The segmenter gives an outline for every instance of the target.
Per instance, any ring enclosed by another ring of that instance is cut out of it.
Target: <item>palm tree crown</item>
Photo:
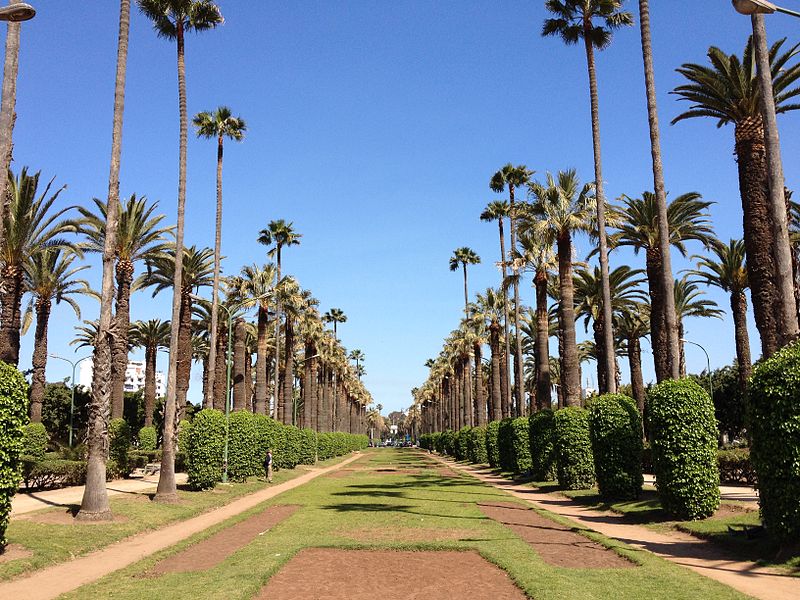
[[[180,30],[202,31],[214,28],[224,22],[223,18],[218,6],[210,0],[138,0],[139,9],[152,20],[154,28],[158,36],[172,41],[177,38]]]
[[[198,137],[211,138],[217,138],[226,137],[235,141],[241,141],[244,137],[245,132],[247,128],[245,121],[240,117],[233,117],[230,107],[224,106],[220,106],[215,111],[211,112],[206,111],[198,113],[193,119],[193,123],[197,130]]]

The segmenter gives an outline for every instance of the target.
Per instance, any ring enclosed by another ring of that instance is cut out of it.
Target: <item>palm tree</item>
[[[176,41],[177,51],[179,110],[179,176],[177,206],[177,222],[175,248],[175,256],[183,255],[186,182],[187,121],[184,36],[187,31],[204,31],[214,28],[224,21],[219,8],[210,0],[138,0],[140,10],[153,21],[154,29],[159,37]],[[176,401],[178,373],[178,355],[182,300],[182,261],[175,261],[171,320],[173,328],[171,336],[168,382],[164,413],[164,438],[161,469],[155,500],[167,502],[178,501],[174,474],[175,426],[178,405]]]
[[[598,237],[602,292],[603,349],[603,367],[610,387],[606,390],[601,387],[601,391],[616,392],[613,374],[615,369],[614,335],[613,331],[605,216],[606,202],[603,187],[599,114],[599,104],[594,51],[606,49],[611,44],[613,31],[623,26],[632,25],[632,14],[621,10],[622,0],[547,0],[545,8],[555,16],[546,20],[542,30],[542,36],[559,36],[568,46],[583,41],[585,49],[589,80],[596,197],[596,224]]]
[[[323,322],[329,323],[333,324],[334,335],[334,339],[338,340],[337,323],[343,323],[347,321],[347,317],[343,310],[339,308],[332,308],[323,315]]]
[[[158,206],[157,202],[148,204],[146,197],[137,198],[133,193],[122,207],[117,199],[117,210],[119,217],[115,246],[117,291],[114,325],[121,334],[115,336],[112,343],[111,390],[111,418],[122,418],[124,404],[124,384],[128,358],[128,341],[126,336],[130,323],[130,304],[131,288],[136,263],[160,255],[168,246],[166,235],[172,228],[160,227],[165,215],[154,213]],[[96,213],[85,207],[78,207],[81,217],[77,222],[78,231],[87,237],[87,241],[80,246],[88,252],[102,253],[105,243],[107,216],[107,205],[100,200],[94,199]]]
[[[507,187],[509,194],[510,241],[512,252],[516,250],[516,224],[517,218],[515,200],[515,194],[516,188],[528,184],[533,174],[525,165],[514,166],[509,162],[493,175],[490,181],[490,189],[497,193],[502,193]],[[515,334],[515,354],[514,371],[516,416],[521,416],[524,412],[523,400],[524,396],[522,349],[521,337],[519,332],[520,320],[519,281],[514,279],[514,312]]]
[[[620,314],[617,320],[617,334],[625,343],[625,354],[628,359],[631,380],[632,396],[636,400],[640,413],[644,415],[646,393],[642,371],[641,346],[641,338],[646,337],[650,331],[649,321],[650,311],[648,304],[641,303],[630,306]]]
[[[503,223],[505,218],[510,217],[510,207],[508,201],[503,200],[490,202],[479,218],[484,221],[488,221],[497,220],[499,229],[499,235],[501,255],[500,262],[502,273],[502,281],[505,282],[508,275],[507,270],[508,265],[505,247],[504,227]],[[509,322],[507,292],[506,287],[501,286],[504,301],[503,304],[503,322],[505,338],[505,357],[511,356],[510,345]],[[511,405],[510,388],[508,384],[509,372],[507,366],[501,370],[502,386],[504,391],[503,398],[503,403],[507,405]]]
[[[669,374],[672,379],[679,378],[679,343],[673,295],[667,292],[675,287],[671,263],[669,221],[661,151],[659,123],[653,61],[650,21],[649,0],[639,0],[641,42],[643,57],[653,171],[658,237],[658,248],[661,259],[661,271],[659,297],[665,301],[657,320],[664,323],[666,348],[667,352],[666,360]]]
[[[72,264],[79,254],[55,247],[43,249],[27,259],[25,266],[25,288],[32,296],[24,321],[26,330],[34,312],[36,319],[30,395],[30,417],[32,422],[41,422],[44,395],[46,379],[48,323],[53,300],[58,304],[64,302],[71,306],[80,320],[80,309],[73,296],[91,292],[88,284],[85,280],[73,278],[78,273],[89,268],[89,264],[77,267]]]
[[[209,408],[213,407],[213,392],[217,353],[218,312],[220,275],[222,220],[222,180],[223,158],[223,143],[225,137],[237,141],[242,141],[247,126],[242,118],[233,116],[229,107],[222,106],[213,112],[201,112],[194,116],[193,123],[197,129],[198,137],[217,138],[216,203],[216,220],[214,258],[214,280],[212,289],[211,330],[208,363],[207,395],[204,399],[204,407]]]
[[[131,325],[131,342],[135,345],[144,348],[145,352],[144,421],[145,426],[151,426],[153,422],[153,414],[156,397],[156,369],[157,353],[160,348],[169,348],[169,342],[171,326],[169,322],[158,319],[153,319],[146,321],[137,321]]]
[[[471,265],[480,264],[481,260],[479,256],[471,249],[467,247],[460,247],[455,250],[449,261],[449,267],[451,271],[456,271],[461,267],[463,271],[464,287],[465,315],[469,316],[468,305],[467,265]]]
[[[292,407],[294,374],[293,370],[295,347],[295,333],[296,323],[301,316],[304,309],[305,301],[301,293],[300,287],[295,279],[291,277],[285,277],[275,291],[278,303],[282,306],[285,317],[284,326],[284,361],[282,369],[283,387],[279,390],[278,419],[287,424],[293,424],[293,414]]]
[[[549,244],[556,243],[559,268],[559,305],[560,339],[564,347],[560,359],[561,392],[566,406],[578,406],[581,400],[580,373],[575,328],[575,312],[573,295],[572,236],[578,232],[588,232],[592,230],[591,218],[596,209],[593,183],[586,183],[582,187],[574,170],[559,172],[557,179],[548,173],[545,185],[535,182],[530,185],[530,190],[535,201],[531,208],[531,215],[521,225],[523,231],[529,230],[531,234]]]
[[[728,244],[718,243],[710,246],[717,259],[706,256],[696,256],[698,269],[689,272],[693,275],[700,277],[702,281],[708,285],[717,287],[730,294],[730,301],[735,331],[735,340],[739,382],[742,389],[746,388],[751,372],[751,362],[749,340],[747,325],[747,300],[745,291],[749,287],[747,275],[744,241],[731,239]]]
[[[760,334],[762,353],[765,358],[770,356],[779,348],[782,329],[797,331],[797,323],[782,323],[776,269],[773,253],[774,239],[770,214],[769,191],[770,187],[761,104],[761,95],[751,37],[746,44],[742,59],[735,55],[728,55],[718,48],[712,46],[707,53],[711,66],[687,63],[677,70],[689,82],[676,88],[673,93],[690,102],[691,108],[673,119],[673,123],[696,117],[712,117],[718,126],[734,124],[735,148],[743,213],[744,242],[748,259],[747,267],[756,324]],[[800,104],[790,102],[800,91],[795,85],[800,77],[800,64],[787,65],[796,54],[798,45],[782,53],[784,39],[775,43],[770,50],[775,108],[777,113],[785,113],[800,108]]]
[[[665,309],[667,303],[662,292],[661,278],[663,274],[662,254],[659,241],[658,208],[657,198],[650,192],[644,192],[640,198],[621,197],[622,207],[612,207],[617,230],[610,238],[611,247],[629,246],[633,248],[635,253],[644,250],[651,309],[650,320],[652,345],[657,382],[671,378]],[[700,194],[693,192],[678,196],[669,204],[667,212],[670,236],[669,241],[683,256],[687,256],[686,241],[697,241],[708,247],[714,238],[710,215],[707,211],[712,202],[703,201]]]
[[[501,382],[502,378],[501,371],[501,351],[500,347],[501,329],[499,321],[504,311],[506,303],[502,294],[492,288],[487,288],[485,294],[478,294],[476,303],[477,309],[473,317],[483,319],[485,326],[488,322],[490,355],[491,381],[489,411],[492,420],[499,420],[509,415],[509,408],[505,398],[502,394]]]
[[[699,288],[699,281],[690,279],[688,274],[683,277],[675,280],[674,292],[677,318],[680,340],[685,339],[684,318],[688,317],[707,318],[713,317],[721,319],[723,314],[714,301],[707,299]],[[686,377],[685,344],[682,340],[680,346],[680,366],[681,377]]]
[[[359,349],[355,349],[350,352],[347,359],[356,362],[356,373],[360,381],[361,379],[362,364],[365,359],[364,353]]]

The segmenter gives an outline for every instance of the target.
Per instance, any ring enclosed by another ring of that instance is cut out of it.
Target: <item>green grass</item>
[[[111,510],[115,515],[123,518],[119,523],[80,525],[59,525],[38,523],[20,518],[12,518],[7,534],[10,543],[21,545],[33,553],[31,557],[0,563],[0,581],[5,580],[64,561],[104,547],[119,540],[140,532],[156,529],[177,521],[184,520],[229,503],[238,498],[265,488],[269,484],[252,478],[248,482],[219,486],[213,490],[198,492],[179,489],[180,503],[175,505],[150,502],[148,495],[141,493],[121,494],[110,497]],[[292,479],[305,473],[307,469],[299,466],[296,470],[276,470],[273,485]],[[65,508],[61,507],[29,513],[24,516],[49,512],[65,512]],[[340,462],[343,457],[320,462],[319,466],[329,466]]]
[[[413,550],[474,550],[509,573],[519,587],[538,600],[608,598],[619,600],[645,597],[656,600],[744,598],[731,589],[657,557],[596,534],[591,536],[638,564],[636,568],[602,570],[557,568],[544,563],[532,548],[509,529],[483,515],[476,503],[487,501],[521,502],[468,476],[443,477],[431,468],[425,455],[412,450],[375,449],[355,464],[378,469],[392,467],[419,468],[419,473],[355,472],[345,477],[321,477],[300,488],[286,492],[251,511],[65,596],[70,599],[112,597],[123,600],[156,597],[207,599],[249,599],[297,552],[305,547],[370,548]],[[182,549],[271,505],[295,504],[302,507],[289,518],[229,557],[216,567],[199,573],[173,573],[154,578],[142,575],[160,559]],[[454,539],[421,541],[408,534],[419,528],[458,531]],[[359,541],[348,536],[347,531],[370,529],[399,533],[395,536],[380,535],[373,541]]]

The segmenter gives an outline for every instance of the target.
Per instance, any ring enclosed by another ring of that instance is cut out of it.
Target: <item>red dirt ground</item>
[[[631,568],[635,565],[604,546],[568,529],[528,508],[512,503],[497,502],[478,505],[486,516],[507,526],[529,544],[545,562],[555,566],[573,568]]]
[[[158,562],[146,575],[153,576],[159,576],[166,573],[201,571],[215,567],[233,553],[247,545],[258,536],[292,515],[300,507],[293,505],[280,505],[271,507],[237,524],[222,530],[208,538]]]
[[[526,596],[512,582],[506,573],[474,552],[410,552],[347,550],[312,548],[303,550],[288,562],[262,589],[254,600],[372,600],[389,596],[394,600],[462,600],[466,598],[501,600],[525,600]]]
[[[32,552],[23,546],[18,544],[8,544],[5,549],[4,552],[0,554],[0,564],[18,559],[29,558],[34,555]]]
[[[78,521],[74,516],[74,510],[71,508],[67,510],[55,511],[52,510],[21,515],[17,519],[31,521],[37,523],[52,525],[84,526],[107,525],[122,523],[129,521],[127,517],[120,515],[114,515],[113,520],[83,521]]]

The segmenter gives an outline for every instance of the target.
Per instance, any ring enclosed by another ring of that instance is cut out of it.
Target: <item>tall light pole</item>
[[[52,358],[61,360],[69,363],[72,367],[72,374],[71,385],[72,383],[70,410],[69,435],[69,447],[73,447],[73,433],[75,394],[76,381],[75,380],[75,373],[77,365],[84,360],[91,358],[91,355],[81,358],[76,361],[73,361],[64,357],[51,353],[48,355]]]
[[[795,11],[778,6],[773,3],[766,0],[731,0],[736,11],[745,15],[770,14],[777,12],[791,15],[796,17],[800,17],[800,12]]]
[[[687,343],[691,344],[698,347],[702,350],[706,357],[707,361],[707,369],[709,384],[709,394],[713,400],[713,383],[710,364],[710,360],[709,355],[705,348],[701,344],[685,339],[681,339],[680,342]]]

